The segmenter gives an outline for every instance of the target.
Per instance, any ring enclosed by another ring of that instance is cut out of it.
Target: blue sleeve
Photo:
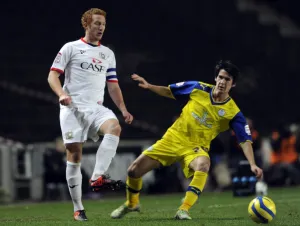
[[[251,132],[249,127],[247,124],[246,119],[242,113],[240,112],[235,115],[235,117],[230,121],[230,125],[231,129],[233,129],[237,138],[237,140],[239,144],[244,142],[247,141],[247,140],[252,142]]]
[[[181,82],[169,85],[169,87],[172,93],[176,100],[177,99],[182,99],[185,97],[189,96],[195,88],[201,89],[200,85],[198,81],[188,81],[184,82]]]

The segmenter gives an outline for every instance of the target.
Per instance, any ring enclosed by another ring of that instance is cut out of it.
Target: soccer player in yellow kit
[[[229,61],[221,61],[216,64],[215,77],[216,86],[196,81],[190,81],[182,82],[170,85],[168,87],[152,85],[143,78],[135,74],[131,78],[138,82],[140,87],[150,90],[162,96],[174,99],[179,99],[183,97],[187,97],[188,101],[182,111],[181,115],[167,131],[162,138],[146,150],[129,166],[126,187],[127,201],[122,205],[111,213],[111,218],[121,218],[127,213],[140,210],[139,199],[139,193],[142,188],[142,176],[151,170],[158,167],[171,165],[176,162],[180,162],[185,176],[188,178],[194,176],[187,190],[183,203],[179,208],[175,216],[176,219],[185,220],[190,220],[189,209],[195,204],[205,185],[207,178],[210,165],[209,151],[211,141],[221,132],[228,130],[229,128],[233,129],[245,155],[251,166],[251,170],[259,180],[262,176],[262,170],[255,163],[252,146],[251,133],[245,118],[233,99],[229,96],[229,91],[236,85],[236,81],[239,75],[239,71],[237,67]]]

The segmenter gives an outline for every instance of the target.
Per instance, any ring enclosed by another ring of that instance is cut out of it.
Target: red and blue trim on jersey
[[[116,68],[111,68],[107,69],[106,81],[109,82],[118,82],[118,80],[116,72]]]

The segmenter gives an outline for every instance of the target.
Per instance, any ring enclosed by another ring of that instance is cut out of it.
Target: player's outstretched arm
[[[164,86],[157,86],[149,83],[142,77],[136,74],[134,74],[131,76],[133,80],[139,82],[139,86],[145,89],[147,89],[161,96],[162,96],[174,99],[173,95],[171,91],[168,87]]]
[[[60,73],[56,71],[50,71],[49,75],[48,76],[48,82],[50,86],[53,91],[59,98],[59,102],[63,105],[68,105],[71,103],[71,99],[70,96],[67,95],[62,88],[62,87],[61,83],[59,79]]]
[[[244,154],[248,161],[251,167],[251,171],[255,174],[258,179],[261,179],[263,175],[263,171],[257,166],[255,162],[253,150],[252,145],[250,142],[246,141],[246,142],[240,144],[244,153]]]

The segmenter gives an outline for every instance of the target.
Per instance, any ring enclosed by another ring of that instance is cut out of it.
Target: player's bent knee
[[[210,164],[206,163],[200,163],[196,165],[195,171],[200,171],[208,173],[210,166]]]
[[[111,134],[118,136],[120,136],[122,128],[121,128],[120,124],[114,124],[116,125],[112,126],[110,133]]]
[[[132,163],[129,167],[127,171],[128,176],[132,178],[138,178],[142,176],[139,172],[138,168],[138,164],[134,162],[135,163]]]
[[[210,167],[210,162],[209,158],[205,157],[199,157],[195,159],[194,159],[190,165],[190,169],[191,168],[195,171],[200,171],[208,173],[207,172],[209,171]]]
[[[120,136],[121,132],[121,130],[122,130],[120,125],[118,121],[116,120],[108,120],[108,121],[104,123],[102,127],[101,127],[99,132],[103,133],[104,134],[112,134],[118,136]]]

